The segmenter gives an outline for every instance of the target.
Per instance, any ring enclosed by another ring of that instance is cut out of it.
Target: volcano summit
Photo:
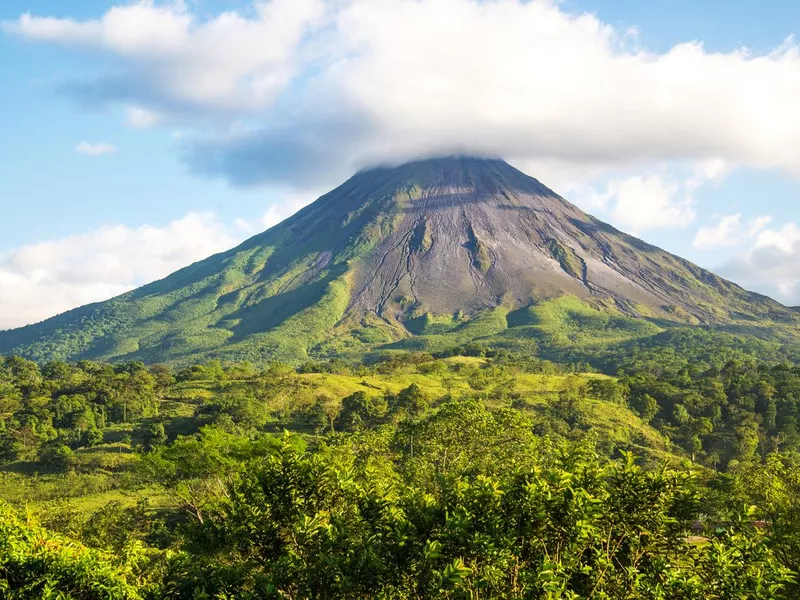
[[[747,291],[691,263],[619,231],[578,209],[544,185],[501,160],[449,157],[363,171],[280,224],[230,250],[184,268],[166,278],[110,300],[73,310],[38,324],[0,333],[0,354],[16,353],[37,359],[90,359],[190,362],[207,357],[260,361],[278,359],[293,362],[395,347],[427,348],[499,335],[507,340],[536,334],[527,328],[513,335],[514,328],[532,324],[531,308],[555,301],[568,302],[575,318],[587,311],[641,324],[650,333],[672,326],[705,324],[730,328],[762,323],[797,324],[797,313],[768,298]]]

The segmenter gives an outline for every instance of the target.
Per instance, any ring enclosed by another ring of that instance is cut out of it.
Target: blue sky
[[[4,159],[0,163],[0,197],[8,200],[10,210],[4,211],[0,252],[25,244],[90,230],[103,225],[122,223],[130,225],[165,223],[190,211],[212,210],[224,214],[247,216],[259,213],[272,198],[262,190],[233,190],[223,181],[188,176],[185,166],[180,162],[176,141],[170,129],[133,129],[127,126],[120,108],[87,106],[59,91],[59,85],[66,81],[87,76],[114,63],[96,54],[66,52],[60,47],[34,43],[18,36],[0,34],[0,56],[4,56],[0,100],[0,150]],[[91,0],[66,2],[56,0],[19,2],[14,0],[0,3],[0,21],[14,20],[25,13],[81,19],[97,17],[113,6],[113,2]],[[108,141],[120,149],[112,156],[93,158],[75,153],[76,145],[85,140]]]
[[[514,0],[274,0],[270,3],[198,0],[181,3],[42,0],[1,2],[0,185],[0,328],[20,325],[128,289],[234,243],[280,220],[366,164],[455,151],[499,154],[602,219],[788,304],[800,304],[800,153],[800,117],[794,107],[800,89],[800,60],[794,36],[800,28],[800,5],[792,2],[584,0],[518,2]]]

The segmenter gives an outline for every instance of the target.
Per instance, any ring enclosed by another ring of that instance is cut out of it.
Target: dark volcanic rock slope
[[[566,294],[632,316],[692,323],[729,323],[745,319],[789,319],[790,310],[767,298],[749,292],[686,261],[625,234],[589,216],[535,180],[500,160],[453,157],[363,171],[281,224],[231,250],[192,265],[160,281],[106,302],[77,309],[36,325],[0,334],[0,353],[16,352],[39,359],[60,358],[130,359],[187,361],[214,355],[232,358],[302,360],[314,348],[342,335],[344,350],[360,344],[367,348],[411,335],[412,323],[421,317],[453,317],[466,321],[498,306],[514,309]]]
[[[373,313],[385,319],[403,320],[413,313],[449,314],[460,310],[470,314],[501,304],[512,307],[566,294],[605,301],[634,316],[656,316],[713,323],[731,320],[742,314],[757,316],[786,312],[784,307],[766,298],[751,293],[692,264],[623,233],[591,217],[531,177],[498,160],[451,158],[418,162],[385,172],[401,181],[388,212],[396,213],[394,228],[366,255],[356,270],[354,292],[349,308],[357,314]],[[355,178],[379,176],[375,170]]]

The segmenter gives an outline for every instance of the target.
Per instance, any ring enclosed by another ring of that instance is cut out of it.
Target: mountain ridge
[[[670,253],[620,231],[578,209],[542,183],[498,159],[452,156],[363,170],[288,219],[230,249],[187,266],[162,279],[112,299],[77,308],[37,324],[0,333],[0,353],[17,353],[34,358],[170,361],[185,362],[213,356],[260,361],[279,359],[297,362],[311,357],[361,352],[395,343],[427,331],[419,322],[438,325],[430,330],[451,331],[492,312],[511,312],[561,297],[574,297],[595,309],[661,325],[728,325],[766,321],[794,325],[797,311],[745,289]]]

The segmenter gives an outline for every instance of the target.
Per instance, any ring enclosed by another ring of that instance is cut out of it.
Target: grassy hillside
[[[434,411],[447,398],[479,397],[491,411],[513,406],[531,416],[543,433],[556,430],[563,434],[578,436],[592,435],[608,448],[626,448],[651,457],[667,455],[675,450],[664,437],[634,414],[628,407],[599,399],[585,393],[589,381],[611,379],[597,374],[548,374],[491,368],[486,359],[461,356],[418,363],[389,363],[359,372],[348,367],[339,372],[295,372],[288,370],[231,374],[220,378],[220,372],[206,369],[186,370],[183,380],[161,390],[152,406],[134,418],[101,426],[101,440],[92,446],[80,446],[70,454],[68,470],[37,461],[35,455],[20,451],[22,459],[5,464],[0,470],[0,498],[13,504],[30,507],[49,523],[90,514],[113,502],[128,508],[147,498],[150,511],[174,508],[174,500],[137,475],[141,448],[147,445],[149,425],[161,423],[167,440],[194,434],[206,425],[215,423],[236,429],[243,423],[257,423],[268,432],[293,431],[312,440],[318,436],[314,425],[309,423],[309,413],[321,398],[337,407],[343,399],[360,391],[379,402],[415,385],[431,402],[429,410]],[[584,390],[571,404],[567,422],[560,403],[565,392]]]

